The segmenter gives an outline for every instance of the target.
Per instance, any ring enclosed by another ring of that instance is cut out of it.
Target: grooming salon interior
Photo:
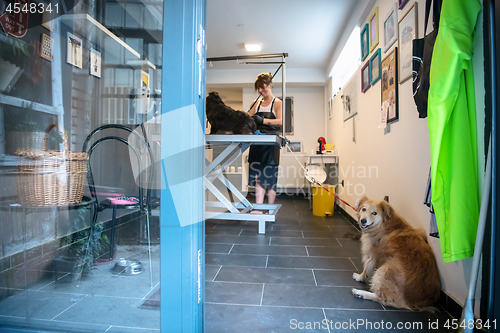
[[[495,331],[500,312],[497,245],[498,131],[497,123],[500,31],[499,0],[255,0],[125,0],[0,0],[0,332],[210,332],[418,332]],[[271,176],[255,175],[252,162],[271,152]],[[261,179],[272,180],[277,177],[270,190]]]

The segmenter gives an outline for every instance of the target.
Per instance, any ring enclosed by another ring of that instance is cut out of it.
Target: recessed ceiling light
[[[252,52],[257,51],[261,51],[261,47],[260,44],[245,44],[245,46],[246,50]]]

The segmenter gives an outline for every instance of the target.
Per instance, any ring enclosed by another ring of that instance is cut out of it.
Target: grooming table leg
[[[266,221],[262,220],[259,220],[258,231],[259,234],[265,234],[265,227]]]

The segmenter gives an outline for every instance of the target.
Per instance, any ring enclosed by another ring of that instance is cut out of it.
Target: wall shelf
[[[127,50],[135,56],[140,59],[140,54],[114,34],[109,30],[88,14],[72,14],[70,15],[64,15],[60,17],[61,21],[66,24],[70,23],[72,27],[75,22],[82,22],[87,21],[93,24],[95,28],[95,33],[88,34],[90,36],[94,36],[100,33],[104,34],[113,39],[117,43]],[[105,47],[102,44],[101,47]]]
[[[42,104],[19,98],[0,94],[0,104],[6,105],[23,108],[29,108],[29,109],[46,113],[55,115],[59,115],[59,111],[56,107],[48,105]]]

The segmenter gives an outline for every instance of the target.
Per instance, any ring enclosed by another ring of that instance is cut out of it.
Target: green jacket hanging
[[[444,262],[452,262],[473,256],[479,213],[479,201],[477,142],[477,132],[473,68],[472,63],[474,29],[481,6],[477,0],[443,0],[439,28],[433,52],[430,73],[430,86],[428,100],[428,121],[431,157],[432,200],[441,241],[441,249]]]

